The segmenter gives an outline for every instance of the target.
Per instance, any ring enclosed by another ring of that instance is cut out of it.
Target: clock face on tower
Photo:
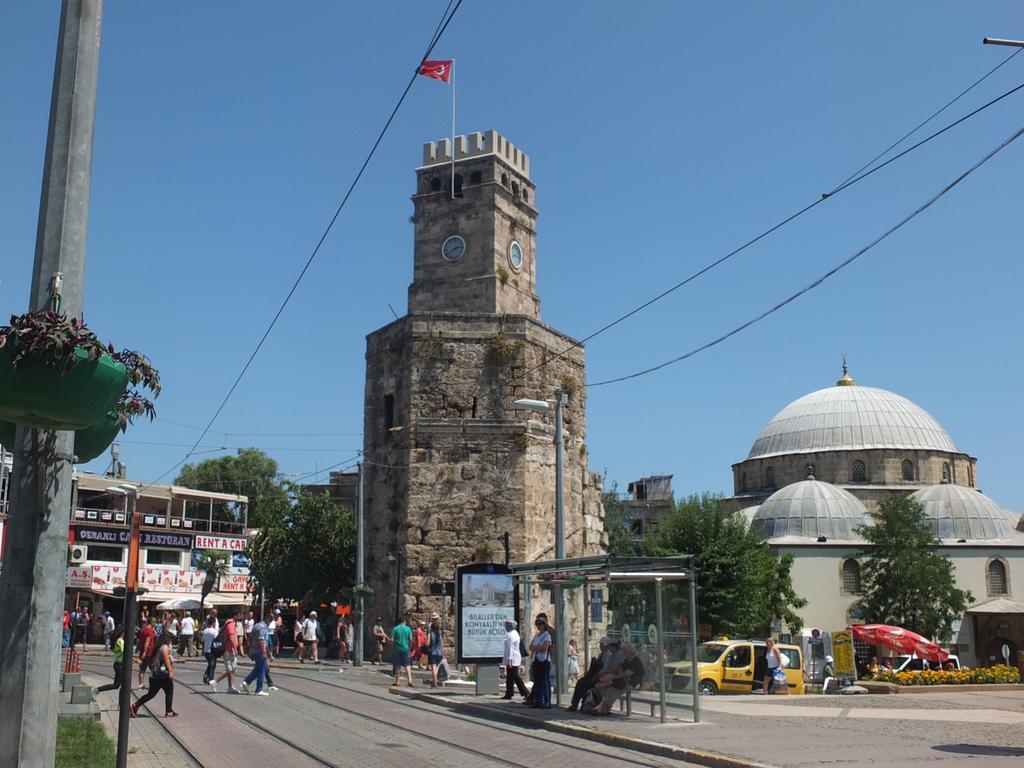
[[[464,255],[466,248],[465,240],[460,235],[452,235],[445,240],[442,246],[442,255],[444,259],[450,262],[454,262],[460,259]]]
[[[513,270],[518,271],[520,270],[523,264],[523,250],[518,241],[513,240],[509,246],[508,255],[508,261]]]

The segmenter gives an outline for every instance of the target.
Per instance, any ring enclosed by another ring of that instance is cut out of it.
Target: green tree
[[[299,487],[292,487],[293,498],[275,502],[264,509],[265,518],[263,526],[249,544],[250,570],[268,597],[293,598],[302,601],[328,601],[344,597],[347,590],[354,586],[356,538],[355,522],[352,514],[332,501],[326,493],[315,494]]]
[[[197,570],[204,573],[204,579],[201,591],[200,612],[201,621],[204,614],[205,601],[209,594],[219,588],[221,580],[230,574],[230,557],[228,553],[214,550],[202,550],[198,556],[196,566]]]
[[[258,528],[264,524],[264,510],[270,505],[286,500],[287,494],[278,480],[278,466],[276,461],[261,450],[254,448],[238,449],[236,455],[209,459],[194,465],[186,464],[174,482],[178,485],[194,489],[226,493],[241,494],[249,497],[248,526]],[[214,504],[214,517],[219,520],[231,522],[241,522],[236,512],[225,503]]]
[[[719,496],[706,493],[679,500],[670,514],[644,542],[645,551],[653,556],[692,554],[697,557],[699,622],[712,625],[713,631],[749,636],[766,635],[773,619],[785,618],[792,633],[803,626],[796,610],[806,605],[806,601],[795,594],[790,574],[792,557],[778,559],[759,535],[751,531],[742,515],[728,508]]]
[[[604,510],[604,526],[608,541],[608,554],[616,556],[637,556],[639,548],[632,534],[631,523],[627,505],[620,500],[614,486],[611,490],[602,494],[602,502]]]
[[[862,596],[859,602],[869,622],[895,624],[930,638],[935,637],[944,641],[950,639],[953,624],[973,600],[972,593],[956,588],[953,562],[938,551],[940,542],[932,532],[920,504],[907,495],[884,500],[873,514],[874,525],[861,525],[856,531],[870,544],[862,551],[866,559],[862,571]]]

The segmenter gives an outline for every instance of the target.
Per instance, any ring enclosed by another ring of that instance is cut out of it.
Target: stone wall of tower
[[[431,592],[431,583],[453,579],[456,565],[503,559],[502,533],[509,531],[512,562],[553,558],[555,465],[552,416],[513,410],[512,403],[517,398],[548,399],[558,387],[571,394],[564,414],[566,546],[568,556],[596,554],[605,551],[600,477],[589,470],[585,438],[584,362],[582,348],[563,353],[572,340],[527,316],[453,313],[442,315],[410,315],[368,336],[364,433],[367,479],[367,580],[378,590],[367,611],[392,621],[396,596],[396,562],[387,559],[388,552],[402,552],[398,597],[400,608],[424,616],[441,608],[441,598]],[[578,638],[583,617],[575,616],[574,629]],[[536,611],[545,607],[538,594],[533,602]]]

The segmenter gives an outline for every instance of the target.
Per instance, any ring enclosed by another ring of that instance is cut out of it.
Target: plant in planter
[[[142,393],[145,389],[155,397],[160,393],[159,373],[142,354],[129,350],[117,351],[110,345],[104,346],[84,322],[50,310],[44,310],[11,317],[11,325],[0,327],[0,443],[13,444],[14,424],[40,428],[76,431],[76,453],[83,462],[100,454],[113,439],[119,429],[123,431],[134,418],[144,414],[154,418],[154,404]]]

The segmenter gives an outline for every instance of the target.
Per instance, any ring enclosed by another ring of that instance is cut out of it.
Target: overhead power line
[[[197,448],[225,407],[274,328],[342,212],[389,129],[417,78],[422,64],[431,54],[461,6],[463,0],[455,0],[454,5],[450,0],[424,54],[420,58],[405,87],[390,113],[346,192],[316,244],[258,342],[217,408],[188,453],[175,465],[167,470],[153,482],[158,482],[183,464]]]
[[[871,167],[877,160],[917,130],[917,127],[871,161],[855,174],[829,192],[821,194],[819,198],[801,208],[724,255],[701,268],[687,277],[581,339],[574,341],[551,358],[547,358],[517,376],[520,380],[554,359],[563,358],[565,354],[595,338],[658,302],[752,246],[836,195],[886,167],[957,126],[1024,88],[1022,83],[952,122],[877,166]],[[918,126],[923,126],[995,71],[996,67]]]
[[[1024,127],[1022,127],[912,212],[862,248],[807,285],[762,313],[716,338],[690,351],[659,364],[633,373],[589,384],[590,387],[602,386],[640,377],[682,361],[719,344],[771,315],[820,285],[826,280],[852,263],[926,210],[1007,146],[1024,134]]]

